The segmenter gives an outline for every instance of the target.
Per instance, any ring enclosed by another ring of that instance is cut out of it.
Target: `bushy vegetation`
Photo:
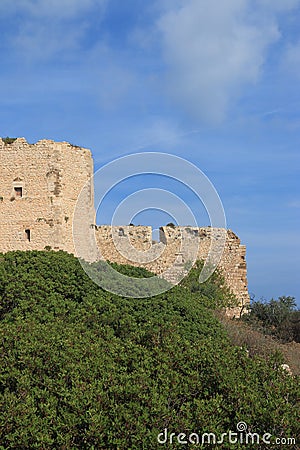
[[[282,296],[277,299],[272,299],[269,301],[257,300],[259,301],[252,301],[249,314],[244,315],[243,319],[249,323],[255,328],[260,330],[267,334],[274,336],[283,342],[289,342],[291,341],[300,342],[300,311],[296,311],[296,305],[295,298],[290,296]]]
[[[287,364],[294,375],[300,375],[300,344],[295,342],[284,343],[277,339],[275,339],[273,335],[268,335],[261,330],[255,327],[245,320],[233,320],[225,316],[223,312],[216,311],[215,314],[224,326],[232,344],[236,346],[244,347],[248,353],[250,357],[257,356],[261,356],[265,359],[270,358],[272,354],[282,354],[282,363]]]
[[[2,139],[5,144],[8,145],[13,143],[17,138],[5,137],[5,138],[3,137]]]
[[[13,252],[2,256],[0,262],[0,300],[1,314],[0,329],[1,351],[0,382],[0,449],[153,449],[163,447],[157,443],[157,434],[167,427],[169,432],[198,433],[211,432],[219,435],[230,430],[235,431],[238,421],[247,422],[249,431],[259,433],[269,432],[274,436],[297,437],[299,433],[298,411],[299,385],[296,379],[284,373],[277,355],[268,360],[249,358],[244,349],[232,346],[221,324],[203,304],[201,293],[179,286],[159,296],[141,299],[122,298],[102,290],[88,278],[75,258],[65,252]],[[122,272],[144,276],[142,270],[122,267]],[[217,448],[245,448],[226,443]],[[172,448],[183,448],[175,443]]]
[[[91,278],[98,284],[106,290],[129,297],[141,298],[150,297],[152,292],[160,293],[170,289],[170,284],[165,280],[156,276],[152,273],[141,267],[135,267],[128,265],[119,265],[115,263],[109,263],[101,261],[91,264],[82,261],[82,264]],[[139,278],[143,278],[142,283],[139,283]],[[122,276],[116,276],[116,271]]]
[[[216,309],[237,306],[238,302],[235,296],[231,293],[230,289],[226,286],[224,278],[218,270],[215,270],[208,280],[203,283],[199,283],[199,277],[204,264],[203,261],[196,261],[193,269],[189,271],[188,275],[181,281],[181,286],[189,290],[191,293],[196,294],[196,298],[201,297],[201,303],[209,308]]]

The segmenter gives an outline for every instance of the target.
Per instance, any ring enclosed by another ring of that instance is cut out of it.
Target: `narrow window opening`
[[[119,234],[118,232],[119,236],[125,236],[125,233],[123,228],[119,228]]]
[[[22,187],[14,187],[15,197],[21,198],[23,195],[23,191]]]
[[[25,231],[26,239],[29,243],[31,240],[31,234],[30,229],[26,229]]]

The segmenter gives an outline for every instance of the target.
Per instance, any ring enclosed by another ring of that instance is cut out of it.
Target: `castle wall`
[[[187,267],[198,259],[206,260],[209,254],[213,242],[214,244],[214,251],[211,258],[211,263],[218,267],[222,273],[226,283],[239,300],[241,305],[249,304],[249,297],[247,285],[247,274],[245,257],[246,247],[241,244],[240,240],[231,230],[217,229],[209,227],[198,228],[192,227],[160,227],[160,243],[152,243],[152,228],[140,226],[136,227],[129,226],[115,227],[108,226],[98,226],[95,231],[96,240],[102,259],[121,264],[127,264],[143,267],[157,274],[162,274],[172,282],[176,282],[176,278],[186,271]],[[219,257],[214,260],[215,252]],[[220,247],[223,252],[216,252]]]
[[[220,268],[227,284],[240,301],[241,305],[249,303],[245,254],[246,248],[232,231],[207,227],[202,228],[186,227],[160,227],[160,242],[152,242],[152,227],[142,226],[123,226],[113,227],[109,225],[95,226],[93,182],[93,161],[90,151],[67,143],[42,140],[33,145],[29,144],[25,139],[20,138],[7,145],[0,138],[0,253],[12,250],[42,250],[46,248],[61,249],[90,261],[102,259],[121,264],[129,264],[143,267],[175,283],[182,273],[187,273],[187,267],[197,259],[209,259],[209,263]],[[221,260],[217,259],[218,249],[222,249]],[[74,248],[73,233],[76,241],[76,248]]]
[[[143,253],[151,248],[152,244],[152,228],[149,226],[121,226],[113,227],[109,225],[96,226],[95,234],[97,246],[99,250],[102,259],[121,264],[127,264],[138,265],[140,264]]]

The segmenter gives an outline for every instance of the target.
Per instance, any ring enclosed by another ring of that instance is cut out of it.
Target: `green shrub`
[[[18,138],[14,138],[6,137],[1,139],[3,140],[2,141],[7,145],[11,144]]]
[[[0,293],[2,317],[0,324],[1,356],[0,379],[0,449],[161,449],[156,436],[167,427],[170,432],[213,432],[219,435],[230,430],[236,431],[236,424],[241,420],[247,423],[250,431],[260,433],[268,432],[275,436],[296,437],[299,432],[298,413],[299,383],[280,369],[280,359],[275,355],[267,361],[259,358],[248,358],[244,349],[231,346],[223,327],[203,305],[201,295],[191,293],[187,288],[179,286],[158,296],[143,299],[121,298],[99,288],[84,273],[78,260],[63,252],[13,252],[2,256],[0,262]],[[134,268],[119,268],[134,274],[141,277],[141,272]],[[173,448],[183,448],[174,444]],[[237,445],[231,448],[243,448]]]
[[[196,261],[195,265],[189,272],[187,276],[181,281],[181,286],[187,289],[191,292],[201,297],[203,305],[215,309],[237,306],[238,302],[235,296],[231,293],[230,289],[226,286],[224,278],[219,270],[215,270],[208,280],[203,283],[199,283],[199,276],[204,264],[203,261]],[[187,262],[187,269],[189,269],[189,262]]]
[[[261,330],[267,334],[273,335],[284,342],[289,342],[293,340],[300,343],[299,336],[299,324],[300,320],[299,311],[297,313],[295,298],[291,296],[280,296],[277,300],[273,299],[267,302],[262,300],[252,301],[249,314],[244,315],[243,319],[249,323],[254,327]]]

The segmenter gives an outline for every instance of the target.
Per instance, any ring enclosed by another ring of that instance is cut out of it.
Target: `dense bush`
[[[135,267],[128,265],[119,265],[115,263],[109,263],[101,261],[91,264],[82,261],[83,266],[91,277],[99,285],[106,290],[129,297],[141,298],[150,297],[152,292],[160,293],[168,290],[171,286],[167,281],[154,275],[154,274],[141,267]],[[120,276],[116,276],[116,271],[119,272]],[[143,278],[142,283],[138,279]]]
[[[188,275],[182,280],[181,285],[199,297],[200,296],[203,304],[207,307],[215,309],[220,308],[233,307],[237,305],[238,301],[227,286],[226,286],[224,278],[218,270],[215,270],[208,280],[203,283],[199,283],[199,277],[204,264],[203,261],[196,261],[193,269],[189,271]]]
[[[13,252],[0,257],[0,292],[1,314],[0,329],[1,351],[0,384],[0,449],[153,449],[162,447],[157,442],[157,434],[167,428],[171,432],[213,432],[220,436],[222,432],[235,431],[238,421],[247,422],[249,431],[260,433],[268,432],[275,436],[296,437],[299,432],[297,401],[299,397],[299,385],[295,379],[281,371],[278,356],[267,361],[248,357],[244,349],[231,346],[222,326],[203,305],[201,297],[183,287],[177,287],[159,296],[143,299],[121,298],[100,289],[88,278],[75,258],[62,252]],[[217,448],[243,448],[237,444],[231,447],[228,443]],[[129,268],[131,275],[136,269]],[[136,270],[137,277],[142,271]]]
[[[289,342],[293,340],[300,343],[300,312],[296,310],[296,305],[295,298],[290,296],[282,296],[277,299],[272,299],[268,302],[262,300],[252,301],[249,314],[244,315],[243,319],[258,329],[262,330],[264,333],[272,335],[284,342]]]

